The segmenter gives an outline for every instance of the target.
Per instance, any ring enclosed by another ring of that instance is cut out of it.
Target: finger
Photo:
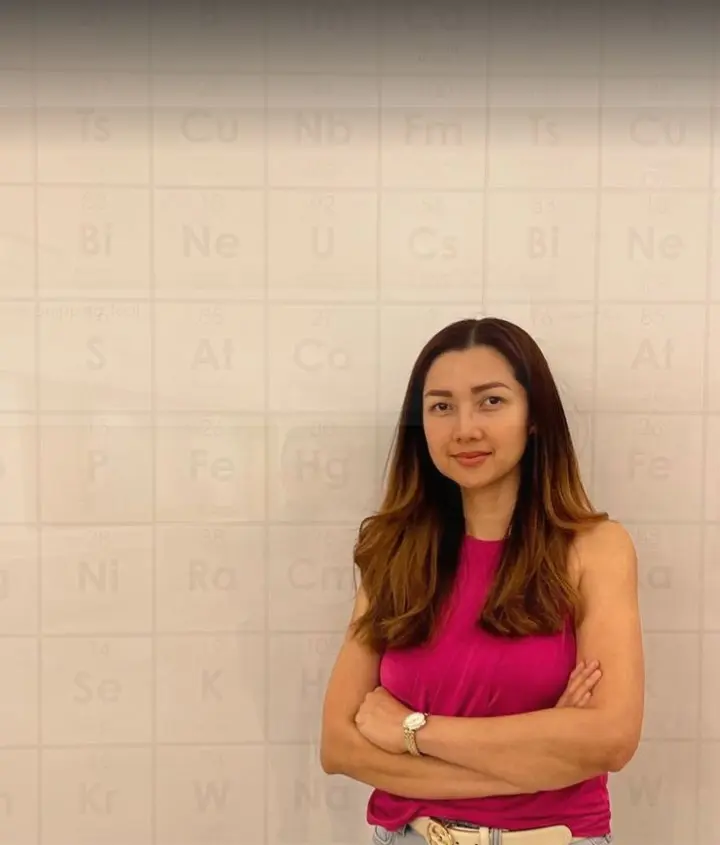
[[[577,702],[587,694],[591,694],[597,684],[602,676],[601,670],[596,670],[592,674],[583,680],[581,684],[570,693],[570,698],[576,706]]]
[[[568,685],[568,691],[575,691],[581,688],[594,673],[598,671],[599,665],[597,661],[593,661],[582,668],[574,677],[571,675]]]
[[[602,673],[600,669],[595,669],[591,674],[587,676],[583,679],[579,688],[581,690],[586,689],[590,689],[594,688],[602,677]]]
[[[600,678],[601,674],[599,668],[589,672],[584,672],[568,684],[564,694],[576,702],[579,695],[584,694],[586,690],[591,689],[595,686]]]
[[[596,676],[600,662],[596,660],[589,661],[581,660],[577,664],[569,676],[568,683],[562,695],[558,701],[555,707],[575,706],[581,695],[585,695],[586,690],[598,682],[600,676]]]
[[[572,678],[576,676],[584,669],[586,665],[586,661],[580,661],[575,667],[569,677]]]
[[[595,660],[590,661],[586,661],[581,664],[580,670],[573,674],[575,678],[579,678],[590,674],[597,669],[600,668],[599,661]]]
[[[571,673],[569,677],[569,682],[581,675],[586,669],[587,665],[585,661],[580,661],[575,667]]]
[[[578,702],[575,706],[580,707],[584,706],[591,700],[592,696],[591,692],[588,691],[580,698]]]
[[[590,689],[594,689],[602,678],[603,674],[601,670],[598,669],[590,679],[589,678],[588,684]]]

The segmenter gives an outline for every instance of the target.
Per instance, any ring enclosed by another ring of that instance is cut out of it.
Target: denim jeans
[[[408,825],[397,831],[390,831],[380,826],[374,826],[372,834],[372,840],[375,845],[426,845],[426,839]],[[613,841],[612,834],[578,840],[572,845],[612,845]],[[502,842],[501,837],[498,837],[498,843]]]

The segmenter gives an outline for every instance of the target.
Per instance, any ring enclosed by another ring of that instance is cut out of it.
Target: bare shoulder
[[[618,585],[624,584],[632,591],[637,589],[638,563],[635,545],[631,534],[620,522],[608,519],[578,533],[572,543],[569,552],[569,570],[576,585],[584,593],[589,588],[595,589],[599,581],[609,587],[613,583]]]
[[[637,555],[633,539],[628,530],[619,522],[612,520],[605,520],[588,529],[577,534],[570,549],[571,559],[580,580],[597,575],[614,573],[618,575],[623,574],[632,578],[636,577],[637,563]]]

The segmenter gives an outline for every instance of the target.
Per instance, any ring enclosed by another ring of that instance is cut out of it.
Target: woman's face
[[[448,352],[438,357],[428,371],[423,394],[423,426],[431,457],[438,470],[464,488],[483,487],[494,483],[515,470],[525,450],[528,431],[528,408],[525,390],[516,380],[506,359],[492,348],[483,346],[461,351]]]

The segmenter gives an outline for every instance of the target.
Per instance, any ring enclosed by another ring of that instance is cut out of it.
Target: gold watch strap
[[[417,757],[422,756],[417,746],[415,735],[417,731],[406,729],[404,733],[405,735],[405,741],[406,747],[409,753],[413,756]]]

